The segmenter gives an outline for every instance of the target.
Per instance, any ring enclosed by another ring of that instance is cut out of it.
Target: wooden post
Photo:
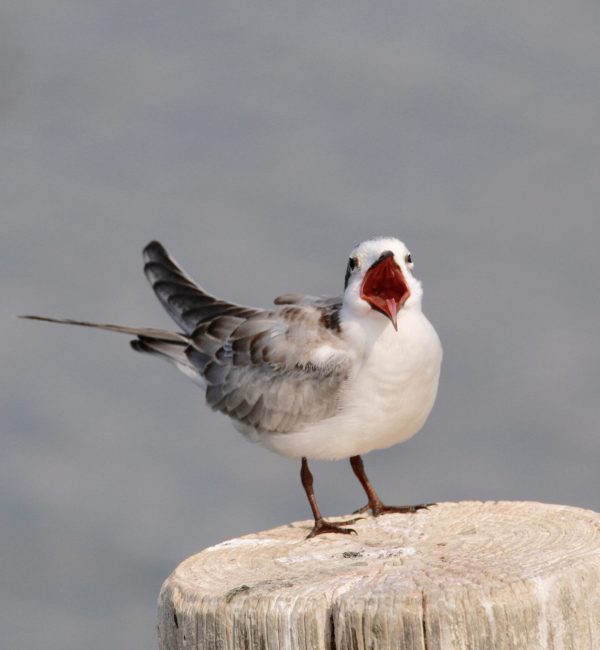
[[[367,516],[353,525],[358,535],[325,535],[306,540],[312,522],[300,522],[235,539],[210,547],[183,562],[163,584],[159,599],[159,637],[161,650],[198,649],[329,650],[333,649],[510,650],[600,650],[600,514],[576,508],[527,502],[445,502],[412,515]]]

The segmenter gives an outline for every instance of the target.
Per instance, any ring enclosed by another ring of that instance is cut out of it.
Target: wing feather
[[[186,333],[190,334],[202,323],[224,314],[237,315],[244,318],[254,311],[216,298],[206,292],[186,275],[170,256],[161,244],[156,241],[152,241],[144,249],[144,271],[157,297],[165,309],[173,319]]]
[[[341,299],[288,294],[275,299],[275,308],[267,310],[238,306],[210,295],[192,281],[171,258],[161,244],[153,241],[144,248],[145,273],[158,299],[183,332],[175,332],[152,328],[139,328],[33,316],[28,318],[102,329],[137,336],[132,342],[133,349],[168,359],[187,375],[204,386],[207,402],[212,408],[230,416],[241,431],[282,432],[297,430],[308,424],[335,414],[354,360],[351,348],[344,339],[340,326]]]
[[[342,307],[339,299],[298,299],[292,306],[289,302],[271,311],[254,310],[246,319],[224,315],[202,324],[191,335],[192,344],[203,365],[199,369],[207,383],[206,396],[210,407],[226,414],[238,422],[261,432],[285,432],[299,429],[306,425],[336,413],[343,388],[351,369],[353,357],[348,346],[337,330],[329,329],[324,321],[324,315]],[[211,361],[204,362],[207,355]]]

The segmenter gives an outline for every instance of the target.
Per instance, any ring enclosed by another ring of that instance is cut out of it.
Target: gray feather
[[[23,315],[18,318],[61,324],[73,325],[97,329],[119,333],[156,339],[164,341],[169,341],[187,344],[188,340],[184,334],[167,330],[155,328],[141,327],[133,327],[111,324],[102,324],[85,321],[62,318],[55,318],[33,315]]]
[[[31,316],[25,318],[91,327],[128,334],[137,337],[131,344],[135,350],[165,358],[205,387],[206,400],[210,407],[231,417],[242,432],[290,432],[335,414],[353,360],[340,328],[341,299],[288,294],[275,299],[275,309],[265,310],[242,307],[213,297],[198,286],[175,264],[161,244],[152,241],[144,250],[145,273],[163,307],[182,329],[182,333],[152,328],[140,328]]]

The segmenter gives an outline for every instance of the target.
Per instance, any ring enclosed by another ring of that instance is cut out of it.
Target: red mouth
[[[360,296],[363,300],[367,301],[372,308],[382,313],[390,319],[395,329],[397,330],[397,314],[411,294],[401,269],[394,259],[392,251],[383,254],[368,270],[362,283]]]

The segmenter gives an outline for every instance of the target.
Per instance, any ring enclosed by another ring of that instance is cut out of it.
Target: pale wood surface
[[[465,502],[440,504],[411,515],[388,515],[378,518],[367,517],[353,525],[358,535],[327,535],[305,540],[312,522],[300,522],[235,539],[210,547],[182,563],[164,583],[159,599],[159,636],[161,649],[199,648],[204,649],[368,649],[473,650],[531,649],[600,650],[600,514],[572,507],[525,502]]]

